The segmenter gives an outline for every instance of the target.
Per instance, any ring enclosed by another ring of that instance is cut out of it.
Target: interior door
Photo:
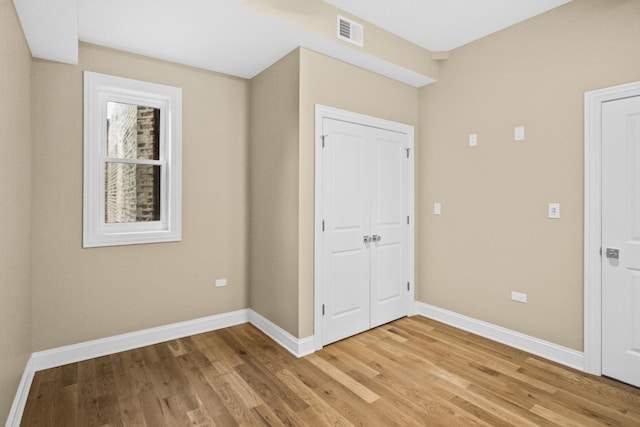
[[[640,388],[640,96],[603,103],[602,108],[602,310],[602,373]]]
[[[333,119],[323,118],[324,145],[323,152],[323,217],[324,221],[323,244],[323,344],[328,344],[406,315],[410,296],[407,286],[408,257],[407,240],[407,199],[406,134]]]
[[[323,132],[327,135],[323,152],[323,251],[323,343],[327,344],[361,332],[368,329],[370,324],[370,261],[369,244],[364,242],[364,236],[369,233],[370,225],[369,207],[370,203],[367,158],[367,135],[361,127],[337,120],[323,119]]]

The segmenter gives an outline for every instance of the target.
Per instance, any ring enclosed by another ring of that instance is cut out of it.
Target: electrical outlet
[[[215,282],[215,286],[218,287],[222,287],[227,286],[227,279],[225,278],[221,279],[216,279]]]
[[[436,203],[438,202],[434,203],[434,214],[436,215],[440,215],[441,213],[441,203]]]
[[[511,298],[512,300],[517,302],[526,303],[527,301],[527,294],[513,291],[511,293]]]
[[[473,147],[477,146],[477,134],[470,134],[469,137],[469,147]]]
[[[549,203],[548,206],[548,218],[555,219],[559,219],[560,217],[560,204],[558,203]]]

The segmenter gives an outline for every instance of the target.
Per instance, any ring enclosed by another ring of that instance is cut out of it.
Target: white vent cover
[[[355,22],[351,20],[338,15],[337,20],[337,35],[338,39],[344,40],[359,46],[363,48],[363,25]]]

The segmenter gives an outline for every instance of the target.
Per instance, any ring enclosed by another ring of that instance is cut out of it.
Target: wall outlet
[[[555,219],[559,219],[560,217],[560,204],[558,203],[549,203],[548,206],[548,218]]]
[[[227,286],[227,279],[225,278],[221,279],[216,279],[215,282],[215,286],[218,287],[222,287]]]
[[[473,147],[477,146],[477,134],[470,134],[469,137],[469,147]]]
[[[441,203],[436,203],[438,202],[434,203],[434,214],[436,215],[440,215],[441,213]]]
[[[513,291],[511,293],[511,298],[512,300],[517,302],[526,303],[527,301],[527,294]]]

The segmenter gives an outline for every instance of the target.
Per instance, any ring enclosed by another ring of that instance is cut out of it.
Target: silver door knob
[[[364,235],[366,236],[363,236],[363,243],[367,244],[372,242],[373,240],[374,239],[370,236],[368,235]]]
[[[381,236],[379,235],[374,235],[373,237],[373,241],[376,242],[380,242],[381,240]]]
[[[611,248],[607,248],[606,251],[606,257],[608,258],[615,259],[619,259],[619,249]]]

